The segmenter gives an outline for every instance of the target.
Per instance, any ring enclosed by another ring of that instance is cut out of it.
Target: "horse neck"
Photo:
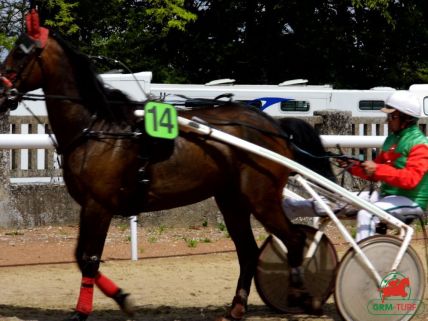
[[[40,65],[43,82],[42,88],[46,96],[46,105],[49,121],[53,132],[54,132],[60,148],[67,146],[75,140],[90,123],[91,119],[91,115],[84,105],[72,99],[70,100],[63,99],[49,98],[50,95],[63,96],[77,99],[80,97],[78,87],[74,75],[74,69],[61,46],[55,40],[51,39],[40,57]]]

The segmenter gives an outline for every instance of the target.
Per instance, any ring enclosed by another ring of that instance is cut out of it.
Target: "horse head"
[[[0,112],[5,112],[10,109],[16,109],[19,101],[24,93],[41,87],[42,83],[41,55],[48,42],[48,35],[49,33],[47,29],[39,26],[38,13],[33,9],[26,17],[27,32],[21,35],[17,40],[8,55],[0,66]]]

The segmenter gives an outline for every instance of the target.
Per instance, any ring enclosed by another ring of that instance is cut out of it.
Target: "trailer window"
[[[307,101],[287,100],[289,101],[282,101],[280,107],[282,112],[283,111],[298,111],[302,112],[309,111],[310,107],[310,103]]]
[[[424,97],[423,102],[423,106],[424,114],[427,115],[428,115],[428,97]]]
[[[385,102],[382,100],[363,100],[359,101],[359,109],[362,110],[379,110],[385,106]]]
[[[262,106],[262,102],[259,100],[238,100],[238,102],[243,104],[246,105],[252,106],[258,108],[256,109],[260,109]]]

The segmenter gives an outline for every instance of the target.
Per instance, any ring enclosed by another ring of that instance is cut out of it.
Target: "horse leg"
[[[129,316],[133,316],[135,312],[134,307],[129,297],[130,294],[125,292],[120,288],[111,280],[99,271],[98,272],[95,278],[95,283],[104,295],[113,299],[119,306],[123,312]]]
[[[277,237],[286,246],[288,253],[288,262],[290,266],[290,283],[288,300],[291,306],[299,306],[303,308],[308,312],[319,315],[322,311],[320,298],[311,296],[305,287],[304,282],[304,270],[301,265],[303,261],[303,249],[306,239],[306,235],[301,231],[295,228],[283,212],[280,199],[279,201],[269,203],[257,202],[254,206],[253,213],[258,220],[263,224],[266,229]]]
[[[239,194],[233,193],[223,193],[215,197],[219,208],[223,215],[227,229],[235,245],[238,257],[240,269],[239,278],[237,284],[236,291],[228,317],[237,320],[242,319],[247,309],[247,303],[251,285],[252,279],[255,273],[259,249],[255,240],[251,227],[250,216],[251,212],[243,203],[239,201]]]
[[[75,254],[78,265],[82,274],[82,281],[78,300],[75,312],[67,321],[81,321],[86,320],[92,311],[93,303],[93,290],[94,284],[98,285],[103,293],[112,298],[118,303],[125,312],[131,311],[127,302],[127,295],[109,279],[99,272],[100,261],[112,216],[110,211],[93,201],[82,207],[80,219],[80,228],[77,248]]]

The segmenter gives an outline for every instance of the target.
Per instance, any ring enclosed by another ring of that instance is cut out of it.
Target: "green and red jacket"
[[[399,195],[407,197],[418,203],[421,208],[425,210],[428,204],[428,140],[416,124],[404,129],[397,134],[393,133],[388,136],[383,144],[381,153],[374,160],[377,164],[375,173],[371,176],[367,175],[362,167],[357,164],[349,169],[352,174],[365,179],[370,180],[381,181],[381,195]]]

